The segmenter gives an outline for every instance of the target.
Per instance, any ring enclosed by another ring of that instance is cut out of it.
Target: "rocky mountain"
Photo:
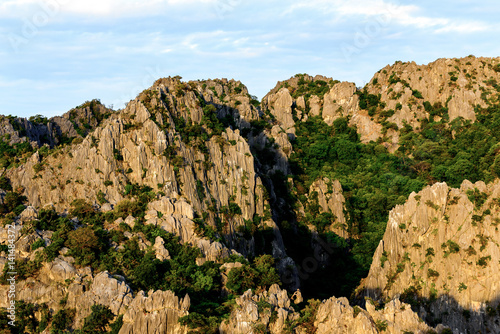
[[[395,207],[390,214],[386,232],[375,253],[369,275],[363,282],[358,293],[382,300],[390,299],[397,297],[412,303],[419,312],[422,318],[431,323],[437,322],[446,324],[456,331],[485,332],[499,332],[500,328],[495,310],[499,304],[499,246],[500,235],[498,230],[500,185],[498,181],[486,185],[482,182],[472,183],[464,181],[459,189],[449,187],[444,183],[437,183],[417,193],[412,193],[404,205]]]
[[[380,70],[364,88],[325,77],[300,74],[279,83],[259,103],[240,81],[223,79],[183,82],[179,76],[160,79],[120,110],[111,110],[95,99],[49,120],[39,115],[26,119],[7,116],[0,121],[0,148],[3,171],[0,180],[1,249],[0,262],[3,266],[0,293],[8,297],[11,290],[9,268],[15,268],[17,327],[0,321],[0,331],[7,333],[62,333],[66,331],[125,333],[429,333],[498,332],[500,319],[498,273],[500,262],[497,208],[500,153],[500,58],[470,58],[441,59],[427,65],[397,62]],[[10,298],[3,298],[0,307],[8,310]]]
[[[334,120],[340,117],[350,117],[350,124],[356,126],[362,142],[381,140],[388,149],[393,152],[398,148],[399,138],[398,130],[403,128],[406,124],[418,129],[422,120],[427,118],[431,115],[435,117],[445,117],[452,121],[457,118],[474,121],[476,117],[474,110],[476,106],[487,107],[488,97],[495,93],[500,74],[498,67],[498,59],[469,57],[460,59],[440,59],[427,65],[418,65],[414,62],[397,62],[378,71],[362,90],[357,88],[354,83],[340,82],[321,76],[298,75],[277,85],[263,100],[264,107],[269,106],[285,128],[290,129],[294,126],[293,115],[299,120],[303,121],[312,116],[320,116],[327,124],[332,125]]]

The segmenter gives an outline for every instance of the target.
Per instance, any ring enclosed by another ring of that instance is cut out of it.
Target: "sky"
[[[180,75],[185,80],[225,78],[239,80],[247,86],[251,94],[261,98],[281,80],[285,80],[298,73],[319,74],[339,80],[354,82],[361,88],[380,69],[399,60],[426,64],[440,58],[475,56],[500,57],[499,24],[500,5],[494,0],[415,1],[403,0],[251,0],[0,0],[0,114],[27,117],[39,114],[49,117],[59,115],[95,97],[110,108],[119,109],[159,78]]]

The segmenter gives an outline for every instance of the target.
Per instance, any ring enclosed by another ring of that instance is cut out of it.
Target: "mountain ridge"
[[[470,324],[462,314],[473,306],[458,299],[464,309],[450,308],[451,316],[428,316],[432,311],[446,306],[427,306],[427,293],[379,295],[371,292],[385,285],[372,277],[384,278],[387,268],[399,270],[397,257],[403,257],[397,243],[390,247],[394,258],[382,254],[379,244],[391,233],[398,210],[415,205],[414,200],[446,182],[453,188],[475,181],[479,197],[500,176],[497,133],[499,105],[500,58],[442,59],[424,66],[399,62],[380,70],[364,88],[320,76],[297,75],[276,85],[259,104],[240,81],[223,79],[182,82],[179,76],[160,79],[120,110],[112,111],[96,100],[87,102],[60,117],[46,119],[39,115],[30,120],[3,117],[0,130],[2,148],[1,207],[3,224],[13,224],[20,233],[16,241],[22,287],[35,286],[37,292],[21,294],[38,312],[26,317],[40,324],[43,306],[52,328],[62,325],[55,321],[58,312],[73,312],[71,328],[85,328],[87,318],[102,311],[91,304],[101,304],[110,308],[110,320],[123,322],[121,333],[144,332],[145,328],[160,328],[167,333],[184,333],[190,329],[239,333],[249,330],[279,333],[294,329],[296,333],[333,332],[338,316],[344,320],[342,327],[370,332],[440,331],[486,330]],[[492,329],[497,316],[484,317],[496,302],[472,308]],[[349,305],[345,299],[356,289],[362,310]],[[480,265],[498,260],[498,252],[489,248]],[[441,240],[454,262],[455,241]],[[285,300],[300,288],[294,306]],[[50,284],[51,276],[63,285],[55,290]],[[234,319],[250,318],[245,329]],[[104,296],[102,286],[109,285],[114,293]],[[71,301],[65,309],[57,300],[66,298]],[[327,314],[334,304],[339,309],[336,316]],[[78,301],[88,295],[90,302],[78,306]],[[467,216],[474,223],[484,213]],[[374,307],[365,304],[364,297],[373,298]],[[143,304],[148,305],[143,316],[137,311]],[[450,215],[450,226],[461,219]],[[42,291],[49,291],[52,301],[44,297]],[[129,312],[115,305],[130,305]],[[313,298],[325,300],[320,306]],[[427,280],[434,281],[433,270]],[[165,300],[165,307],[155,299]],[[234,302],[244,309],[234,309]]]

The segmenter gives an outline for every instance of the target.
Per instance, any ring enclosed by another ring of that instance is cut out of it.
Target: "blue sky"
[[[398,60],[424,64],[443,57],[500,56],[499,31],[500,6],[492,0],[470,1],[340,0],[252,0],[0,0],[0,114],[26,117],[38,114],[49,116],[59,115],[88,100],[98,98],[106,105],[120,108],[160,77],[180,75],[186,80],[216,78],[234,78],[246,84],[251,94],[261,98],[278,82],[299,73],[320,74],[340,80],[352,81],[361,87],[381,68]]]

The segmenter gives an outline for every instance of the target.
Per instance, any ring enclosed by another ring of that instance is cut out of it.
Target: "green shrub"
[[[12,187],[11,184],[10,179],[5,176],[1,176],[0,179],[0,189],[2,189],[6,191],[12,191]]]
[[[457,253],[461,250],[460,249],[459,245],[455,242],[451,240],[446,241],[448,242],[442,244],[441,247],[441,248],[445,250],[444,255],[444,257],[446,257],[450,254]]]
[[[91,314],[85,318],[83,326],[81,330],[81,334],[94,334],[107,333],[107,327],[110,322],[114,317],[114,315],[108,307],[100,304],[96,304],[91,306]]]
[[[19,194],[18,192],[7,192],[7,193],[4,198],[4,203],[0,206],[0,210],[2,213],[6,213],[13,212],[17,215],[18,215],[24,210],[24,206],[23,203],[27,202],[27,197]]]
[[[31,245],[31,250],[33,251],[41,247],[45,247],[45,243],[44,239],[40,239],[42,238],[38,239]]]
[[[412,95],[419,99],[423,99],[423,97],[420,91],[416,90],[412,90]]]
[[[72,231],[68,233],[68,238],[65,244],[70,250],[69,254],[75,257],[75,263],[82,266],[85,266],[90,264],[96,260],[101,249],[101,245],[98,238],[93,230],[89,227],[83,227],[76,230]]]
[[[51,326],[51,334],[61,334],[66,333],[71,327],[73,323],[73,320],[76,314],[76,309],[61,309],[54,315]]]
[[[431,256],[435,256],[435,252],[433,248],[431,247],[430,247],[426,249],[426,255],[425,255],[426,257]]]
[[[439,272],[438,272],[434,270],[429,268],[427,273],[427,277],[430,278],[435,278],[439,277]]]
[[[388,259],[388,253],[385,251],[383,251],[383,252],[380,259],[380,265],[383,269],[385,264],[385,263]]]
[[[42,171],[44,170],[44,164],[42,163],[36,163],[33,167],[33,169],[35,173],[36,174],[37,174]]]
[[[269,255],[263,255],[258,257],[254,260],[252,265],[245,264],[241,267],[232,269],[228,275],[227,288],[236,293],[241,294],[249,289],[254,289],[258,287],[266,288],[274,284],[281,284],[279,277],[274,266],[274,259]]]
[[[300,311],[300,317],[297,322],[297,325],[301,325],[305,329],[307,333],[311,332],[312,334],[316,329],[314,323],[318,309],[321,304],[321,301],[316,299],[309,299],[308,303],[304,309]]]
[[[482,267],[484,268],[488,265],[488,261],[492,260],[490,255],[489,256],[481,257],[476,263],[477,265]]]
[[[384,320],[380,320],[380,319],[375,322],[375,325],[378,331],[381,332],[386,331],[388,327],[388,322]]]
[[[475,190],[467,190],[466,193],[470,201],[475,205],[476,209],[480,209],[488,197],[489,196],[485,193],[481,192],[476,188],[473,189]]]

